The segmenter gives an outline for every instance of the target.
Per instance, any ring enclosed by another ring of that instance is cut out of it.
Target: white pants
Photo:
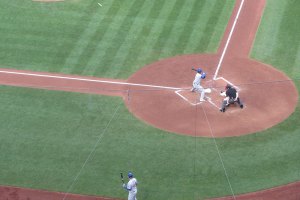
[[[137,195],[137,191],[133,192],[129,192],[128,196],[128,200],[137,200],[136,195]]]
[[[192,90],[200,93],[200,100],[203,100],[205,95],[205,90],[201,85],[197,84],[194,84],[193,82],[193,89]]]

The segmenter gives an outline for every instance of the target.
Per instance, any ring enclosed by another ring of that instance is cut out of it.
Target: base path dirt
[[[55,192],[40,190],[36,190],[32,189],[15,187],[5,186],[0,186],[0,200],[120,200],[122,199],[104,197],[100,197],[84,195],[80,195],[65,193]]]

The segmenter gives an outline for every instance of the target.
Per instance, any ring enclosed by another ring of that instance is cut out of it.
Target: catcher
[[[225,91],[221,91],[220,95],[225,97],[222,103],[220,110],[221,112],[225,112],[225,107],[227,107],[231,104],[235,104],[237,102],[242,110],[243,106],[243,105],[239,97],[239,95],[236,89],[229,84],[227,84],[225,88]]]

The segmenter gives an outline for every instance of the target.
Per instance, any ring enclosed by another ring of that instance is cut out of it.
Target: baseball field
[[[290,0],[154,0],[67,0],[58,2],[23,0],[0,0],[0,7],[0,151],[0,199],[123,199],[127,199],[127,192],[122,189],[120,174],[132,171],[139,182],[137,196],[139,200],[192,200],[220,198],[229,199],[300,199],[300,131],[300,111],[298,95],[300,88],[300,1]],[[211,101],[197,103],[198,95],[188,93],[195,75],[191,67],[201,67],[208,74],[203,84],[218,93],[228,80],[240,89],[240,96],[246,106],[243,110],[232,106],[223,114],[218,109],[221,98],[211,93]],[[213,79],[216,74],[221,79]]]

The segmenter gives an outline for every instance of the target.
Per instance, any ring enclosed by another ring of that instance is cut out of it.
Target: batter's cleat
[[[204,99],[200,99],[200,102],[205,102],[205,100]]]
[[[241,109],[244,109],[242,108],[244,107],[242,103],[240,106]]]

